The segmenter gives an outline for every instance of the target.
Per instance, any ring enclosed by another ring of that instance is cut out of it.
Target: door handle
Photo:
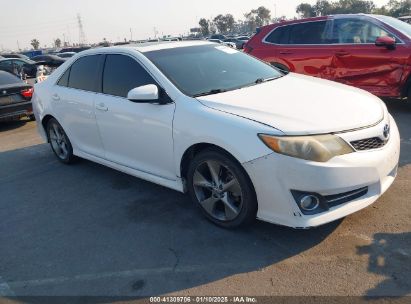
[[[108,111],[108,107],[107,106],[106,107],[104,103],[100,103],[95,106],[95,107],[97,110],[104,111],[104,112]]]
[[[53,94],[52,97],[53,100],[56,101],[60,101],[60,99],[59,95],[55,94]]]
[[[338,56],[345,56],[350,55],[350,53],[345,51],[339,51],[335,52],[335,55]]]
[[[287,55],[292,54],[292,52],[288,50],[284,50],[286,51],[280,51],[279,54],[283,55]]]

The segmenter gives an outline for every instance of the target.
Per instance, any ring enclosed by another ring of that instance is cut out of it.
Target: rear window
[[[21,83],[22,81],[17,77],[9,73],[5,72],[0,72],[0,86],[3,85],[13,84],[17,83]]]
[[[96,91],[96,86],[98,74],[98,69],[99,59],[101,55],[92,55],[90,56],[86,56],[79,59],[71,66],[69,79],[68,82],[68,87],[79,89],[87,91]]]

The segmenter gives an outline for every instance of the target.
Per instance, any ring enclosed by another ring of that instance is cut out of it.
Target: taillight
[[[21,94],[25,99],[30,100],[31,100],[34,90],[34,88],[30,88],[28,89],[23,90],[22,89]]]

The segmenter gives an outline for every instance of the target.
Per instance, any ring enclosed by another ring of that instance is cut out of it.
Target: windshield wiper
[[[279,77],[272,77],[268,78],[258,78],[255,82],[255,84],[258,84],[274,80],[278,78]]]
[[[212,90],[205,92],[196,94],[192,97],[197,97],[211,95],[225,92],[228,90],[222,89],[212,89]]]

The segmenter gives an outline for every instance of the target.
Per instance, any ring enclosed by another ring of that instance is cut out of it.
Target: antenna
[[[86,37],[83,28],[81,16],[80,14],[77,14],[77,19],[79,30],[79,45],[82,46],[86,44]]]

